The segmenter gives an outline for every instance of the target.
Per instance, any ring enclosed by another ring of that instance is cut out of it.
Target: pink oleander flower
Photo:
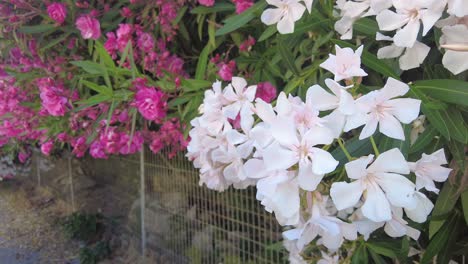
[[[151,34],[147,33],[137,33],[138,38],[137,41],[137,47],[141,49],[142,51],[149,52],[153,50],[155,46],[155,42]]]
[[[132,9],[127,8],[129,7],[124,7],[120,10],[122,11],[120,12],[122,16],[126,18],[130,18],[133,14],[131,10]]]
[[[234,60],[232,60],[228,62],[230,63],[225,63],[223,62],[218,65],[219,69],[218,74],[221,78],[221,79],[225,81],[229,81],[232,79],[234,72],[236,68],[236,64]]]
[[[98,139],[91,144],[89,152],[92,157],[98,159],[107,159],[108,157],[105,152],[104,149],[104,147]]]
[[[249,36],[248,39],[247,38],[244,42],[243,41],[239,47],[239,50],[242,51],[246,52],[250,51],[253,45],[255,45],[256,41],[252,36]]]
[[[131,143],[129,145],[130,137],[131,136],[125,133],[122,133],[120,139],[120,154],[127,155],[136,153],[141,150],[142,146],[143,146],[144,140],[142,135],[140,131],[136,131],[133,136]]]
[[[94,40],[98,39],[101,35],[100,24],[98,20],[89,15],[85,15],[80,17],[76,20],[75,26],[80,30],[81,34],[84,39],[94,39]]]
[[[146,119],[152,121],[159,121],[166,116],[166,108],[167,104],[164,97],[164,93],[160,91],[155,89],[154,87],[139,86],[135,96],[134,103],[141,115]]]
[[[27,152],[21,152],[18,154],[18,158],[21,163],[26,163],[29,158],[31,155],[31,153]]]
[[[47,111],[47,113],[53,116],[63,116],[66,112],[68,108],[68,99],[64,95],[64,90],[61,86],[56,84],[52,79],[48,78],[41,78],[37,80],[37,81],[40,92],[40,96],[42,103],[43,109]]]
[[[258,83],[255,97],[257,98],[261,98],[264,101],[268,103],[270,103],[275,97],[276,99],[277,91],[275,86],[274,86],[269,82],[261,82],[263,83]]]
[[[198,0],[198,1],[200,5],[209,6],[213,6],[215,2],[215,0]]]
[[[232,0],[233,4],[234,2],[236,6],[236,13],[239,14],[243,13],[244,11],[248,9],[254,4],[253,1],[254,0]]]
[[[54,145],[53,141],[49,141],[45,142],[45,143],[41,145],[41,151],[44,155],[49,156],[52,151]]]
[[[73,149],[72,153],[76,155],[76,157],[83,157],[88,147],[86,143],[86,137],[82,136],[78,138],[72,140],[71,144],[73,148]]]
[[[58,23],[61,24],[64,22],[67,15],[67,11],[66,6],[62,3],[51,3],[47,8],[47,10],[49,17]]]

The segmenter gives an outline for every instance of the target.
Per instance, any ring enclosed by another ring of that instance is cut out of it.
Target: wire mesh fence
[[[65,200],[74,204],[77,210],[89,210],[90,202],[93,210],[97,210],[107,215],[120,216],[120,222],[132,236],[136,238],[140,252],[157,252],[168,263],[283,263],[284,259],[278,243],[281,237],[281,229],[273,215],[265,211],[255,197],[256,190],[252,187],[246,190],[230,189],[221,193],[198,186],[198,173],[182,153],[171,159],[167,159],[167,150],[155,155],[146,150],[143,158],[139,155],[120,157],[111,157],[106,160],[98,160],[88,159],[80,163],[71,160],[71,170],[68,172],[67,162],[51,161],[53,168],[46,168],[50,173],[41,173],[45,166],[38,166],[30,172],[40,184],[50,186],[65,196]],[[32,161],[38,164],[44,163],[44,158]],[[88,178],[94,182],[83,188]],[[59,180],[51,178],[58,174],[63,174]]]

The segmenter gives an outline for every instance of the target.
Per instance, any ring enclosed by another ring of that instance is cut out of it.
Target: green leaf
[[[369,247],[369,252],[372,258],[373,262],[373,263],[378,264],[385,264],[387,263],[383,257],[382,257],[370,248]]]
[[[447,244],[454,240],[449,238],[453,238],[456,236],[456,232],[458,224],[458,218],[456,214],[452,214],[449,219],[449,220],[431,240],[428,245],[421,260],[421,264],[431,263],[430,262],[434,256],[435,256],[445,248]]]
[[[351,156],[355,157],[359,157],[363,155],[368,155],[372,150],[372,146],[370,141],[368,140],[359,140],[357,135],[351,139],[346,141],[344,145]],[[342,165],[348,161],[343,151],[339,147],[332,151],[331,153],[334,158],[339,161],[340,165]],[[375,141],[380,139],[380,134],[378,134],[374,136]]]
[[[267,27],[267,29],[262,33],[258,39],[258,42],[261,42],[269,38],[275,34],[276,32],[277,34],[277,29],[276,25],[272,25],[272,26]]]
[[[466,223],[468,226],[468,190],[467,190],[463,192],[461,196],[462,205],[464,217]]]
[[[421,108],[422,111],[426,116],[429,122],[445,137],[449,140],[450,140],[450,131],[440,111],[439,110],[435,110],[427,106],[430,102],[428,98],[422,93],[419,90],[415,89],[411,89],[410,88],[409,93],[422,101]]]
[[[101,60],[104,64],[106,66],[111,68],[115,68],[115,64],[114,61],[107,51],[105,49],[103,45],[98,41],[96,41],[95,44],[96,51],[97,51]]]
[[[430,144],[436,135],[438,134],[436,129],[430,124],[429,123],[426,127],[424,132],[418,136],[417,140],[410,147],[409,154],[414,153],[423,150],[426,146]]]
[[[363,64],[368,68],[380,73],[387,77],[391,77],[395,79],[399,79],[399,75],[396,73],[394,71],[391,67],[382,60],[378,59],[376,56],[371,53],[364,50],[363,50],[361,58]],[[342,47],[349,47],[353,49],[354,50],[356,50],[356,46],[341,40],[334,39],[331,41]]]
[[[260,1],[242,13],[234,16],[230,17],[224,21],[224,26],[216,31],[216,36],[221,36],[227,34],[240,28],[245,25],[257,16],[257,12],[258,13],[264,10],[267,5],[268,4],[264,1]]]
[[[450,141],[449,144],[450,153],[452,154],[454,160],[455,160],[461,171],[465,171],[465,160],[466,156],[465,149],[465,145],[463,144],[461,144],[455,141]]]
[[[409,133],[410,135],[411,126],[409,125],[404,125],[403,123],[403,127],[405,135],[406,140],[400,140],[391,138],[386,136],[382,136],[382,138],[379,143],[379,150],[381,153],[394,148],[398,148],[405,157],[406,158],[407,158],[410,146]]]
[[[112,96],[113,92],[113,90],[106,86],[96,84],[85,80],[81,80],[81,83],[91,89],[95,91],[100,94],[104,94],[110,96]]]
[[[97,63],[90,61],[73,61],[70,63],[81,68],[85,71],[91,74],[102,74],[104,73],[104,69],[103,66]]]
[[[178,10],[178,13],[176,18],[172,21],[172,25],[174,26],[178,24],[180,22],[188,8],[187,6],[184,6]]]
[[[395,243],[389,242],[369,242],[366,244],[368,248],[381,255],[391,258],[396,258],[398,257],[398,253],[400,250],[400,245],[396,245]]]
[[[70,34],[71,36],[71,32],[66,32],[68,33],[65,33],[51,41],[45,46],[40,48],[40,51],[43,52],[43,51],[52,47],[60,43],[66,39]]]
[[[301,23],[296,26],[293,33],[290,33],[295,35],[302,34],[309,31],[314,29],[320,26],[327,25],[329,24],[330,20],[331,19],[319,19],[321,20],[309,21],[305,23]]]
[[[449,181],[446,181],[443,187],[435,204],[432,214],[434,219],[430,221],[429,228],[429,238],[432,238],[439,230],[445,221],[445,219],[437,219],[437,218],[448,214],[454,207],[460,195],[458,191],[458,187],[454,185]]]
[[[182,79],[182,82],[183,90],[187,92],[200,90],[204,88],[207,88],[212,86],[212,82],[204,80],[188,79]]]
[[[468,129],[466,125],[466,122],[461,114],[459,110],[453,107],[450,107],[446,110],[439,111],[450,133],[449,132],[450,137],[462,143],[467,144],[468,144]]]
[[[297,76],[301,75],[299,70],[295,64],[294,59],[295,57],[286,45],[284,41],[281,37],[278,37],[278,50],[280,54],[282,59],[285,63],[289,70],[290,70]]]
[[[372,19],[365,17],[358,20],[353,24],[353,28],[355,31],[365,35],[371,36],[375,36],[377,34],[374,32],[378,32],[379,30],[377,22],[373,19]]]
[[[27,34],[32,34],[43,33],[54,29],[58,29],[55,24],[39,24],[41,25],[27,26],[23,26],[19,28],[19,32]]]
[[[365,244],[361,244],[354,253],[351,260],[351,264],[367,264],[368,262],[368,254],[367,249]]]
[[[110,101],[112,98],[111,96],[104,94],[99,94],[88,98],[87,99],[76,102],[76,103],[81,105],[85,105],[88,107],[93,106],[106,101]]]
[[[235,10],[235,6],[229,3],[216,3],[214,6],[210,7],[203,6],[199,6],[191,10],[190,13],[195,14],[208,14],[218,12],[236,11]]]
[[[468,82],[458,80],[444,79],[437,79],[433,80],[427,80],[419,81],[415,82],[412,86],[427,95],[434,98],[445,102],[457,104],[464,106],[468,106]]]

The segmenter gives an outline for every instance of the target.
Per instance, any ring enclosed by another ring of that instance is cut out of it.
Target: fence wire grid
[[[171,159],[167,159],[168,149],[155,154],[147,150],[143,156],[137,155],[122,157],[111,157],[106,160],[87,159],[79,163],[70,161],[72,178],[63,173],[58,178],[52,179],[54,173],[40,173],[44,166],[39,166],[31,172],[38,180],[38,184],[45,185],[64,194],[65,200],[76,206],[77,211],[91,203],[105,214],[120,216],[123,224],[131,234],[139,240],[139,246],[142,253],[156,252],[159,256],[163,255],[167,263],[231,264],[236,263],[285,263],[284,254],[280,247],[281,229],[273,215],[265,211],[255,196],[256,191],[254,187],[243,190],[229,189],[223,192],[212,191],[198,184],[198,172],[182,153]],[[83,175],[88,175],[95,183],[93,187],[87,191],[79,191],[84,188]],[[62,164],[54,165],[53,171],[63,171],[68,164],[66,160]],[[95,189],[104,189],[103,194],[96,198]],[[39,164],[43,158],[33,162]],[[139,208],[144,208],[143,213]]]

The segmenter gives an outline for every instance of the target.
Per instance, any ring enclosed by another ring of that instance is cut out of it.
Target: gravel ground
[[[42,263],[53,264],[80,263],[76,260],[78,255],[79,245],[75,242],[69,240],[65,237],[57,220],[66,213],[66,208],[59,202],[55,202],[51,195],[44,192],[40,193],[36,190],[30,187],[25,187],[13,181],[7,182],[0,182],[0,264],[31,264]]]

